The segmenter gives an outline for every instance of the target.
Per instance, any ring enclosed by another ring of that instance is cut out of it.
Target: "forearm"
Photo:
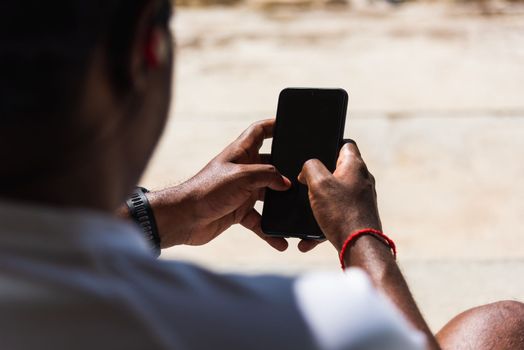
[[[377,239],[371,236],[362,236],[355,243],[347,252],[344,259],[346,266],[352,266],[361,268],[368,273],[375,286],[381,290],[392,301],[411,323],[415,327],[427,335],[428,341],[429,349],[440,349],[434,337],[422,316],[397,265],[389,248]]]

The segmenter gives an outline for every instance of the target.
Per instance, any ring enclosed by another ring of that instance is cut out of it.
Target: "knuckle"
[[[258,121],[253,123],[248,127],[247,132],[249,134],[256,134],[262,131],[263,129],[263,123],[262,121]]]
[[[359,154],[358,150],[355,144],[351,142],[347,142],[342,148],[345,153],[349,155],[353,155],[358,156]]]
[[[354,153],[350,143],[345,143],[342,148],[342,153],[351,154],[353,154]]]
[[[242,144],[246,140],[251,138],[256,129],[255,124],[251,124],[248,128],[244,130],[237,141],[237,144]]]
[[[265,165],[265,171],[269,173],[277,174],[278,172],[275,166],[268,164],[270,165]]]
[[[254,123],[250,125],[246,131],[246,134],[249,135],[253,134],[258,130],[259,126],[257,123]]]
[[[234,164],[232,167],[231,172],[235,178],[240,179],[250,179],[253,175],[253,173],[251,169],[245,165],[241,164]]]
[[[258,128],[262,126],[264,122],[263,120],[260,120],[256,121],[250,124],[250,128]]]
[[[376,179],[374,175],[370,172],[369,173],[370,179],[373,185],[377,184],[376,183]]]
[[[307,160],[304,164],[304,168],[308,168],[313,167],[318,164],[319,160],[317,159],[311,159]]]
[[[248,173],[249,171],[247,167],[243,164],[232,164],[230,167],[230,171],[235,174],[238,174],[243,175]]]
[[[240,174],[241,172],[241,177],[245,179],[250,182],[255,182],[264,181],[270,182],[279,174],[275,166],[271,165],[263,165],[259,166],[247,165],[240,165],[241,169]]]
[[[264,175],[264,176],[269,175],[274,175],[278,174],[278,170],[277,169],[274,165],[268,164],[263,164],[265,165],[260,165],[253,169],[255,170],[252,170],[256,173]]]

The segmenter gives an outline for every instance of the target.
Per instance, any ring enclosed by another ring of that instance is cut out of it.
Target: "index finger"
[[[248,129],[247,129],[232,143],[227,147],[221,155],[223,157],[228,161],[244,163],[249,163],[256,159],[259,150],[262,146],[264,139],[272,138],[275,119],[268,119],[253,123]]]
[[[347,140],[343,140],[346,142],[342,147],[339,153],[339,158],[338,156],[336,167],[339,168],[357,159],[362,160],[361,155],[357,145],[355,141],[351,140],[345,141]]]
[[[239,137],[236,142],[240,142],[240,145],[246,148],[250,148],[256,145],[257,151],[262,145],[264,139],[268,139],[273,137],[273,132],[275,123],[275,119],[266,119],[254,123],[249,126]]]
[[[343,139],[342,145],[344,146],[342,148],[347,145],[351,150],[359,156],[361,156],[361,154],[357,144],[355,140],[351,139]]]
[[[277,191],[284,191],[289,189],[291,185],[291,181],[285,177],[281,175],[275,167],[270,165],[252,164],[254,165],[243,165],[240,176],[244,179],[248,180],[248,186],[250,190],[257,190],[268,187]]]

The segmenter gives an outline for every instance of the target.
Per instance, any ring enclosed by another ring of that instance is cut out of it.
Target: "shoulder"
[[[384,296],[376,290],[365,272],[360,269],[352,268],[344,271],[344,273],[330,272],[307,275],[296,281],[295,288],[296,297],[300,308],[316,339],[323,349],[383,349],[394,350],[425,349],[425,336],[412,328],[392,303]]]

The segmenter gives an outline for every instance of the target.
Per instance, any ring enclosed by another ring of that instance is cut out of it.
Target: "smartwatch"
[[[160,246],[160,237],[152,209],[146,195],[149,191],[142,187],[137,187],[126,202],[130,215],[133,220],[140,228],[146,239],[150,244],[157,258],[160,254],[161,249]]]

